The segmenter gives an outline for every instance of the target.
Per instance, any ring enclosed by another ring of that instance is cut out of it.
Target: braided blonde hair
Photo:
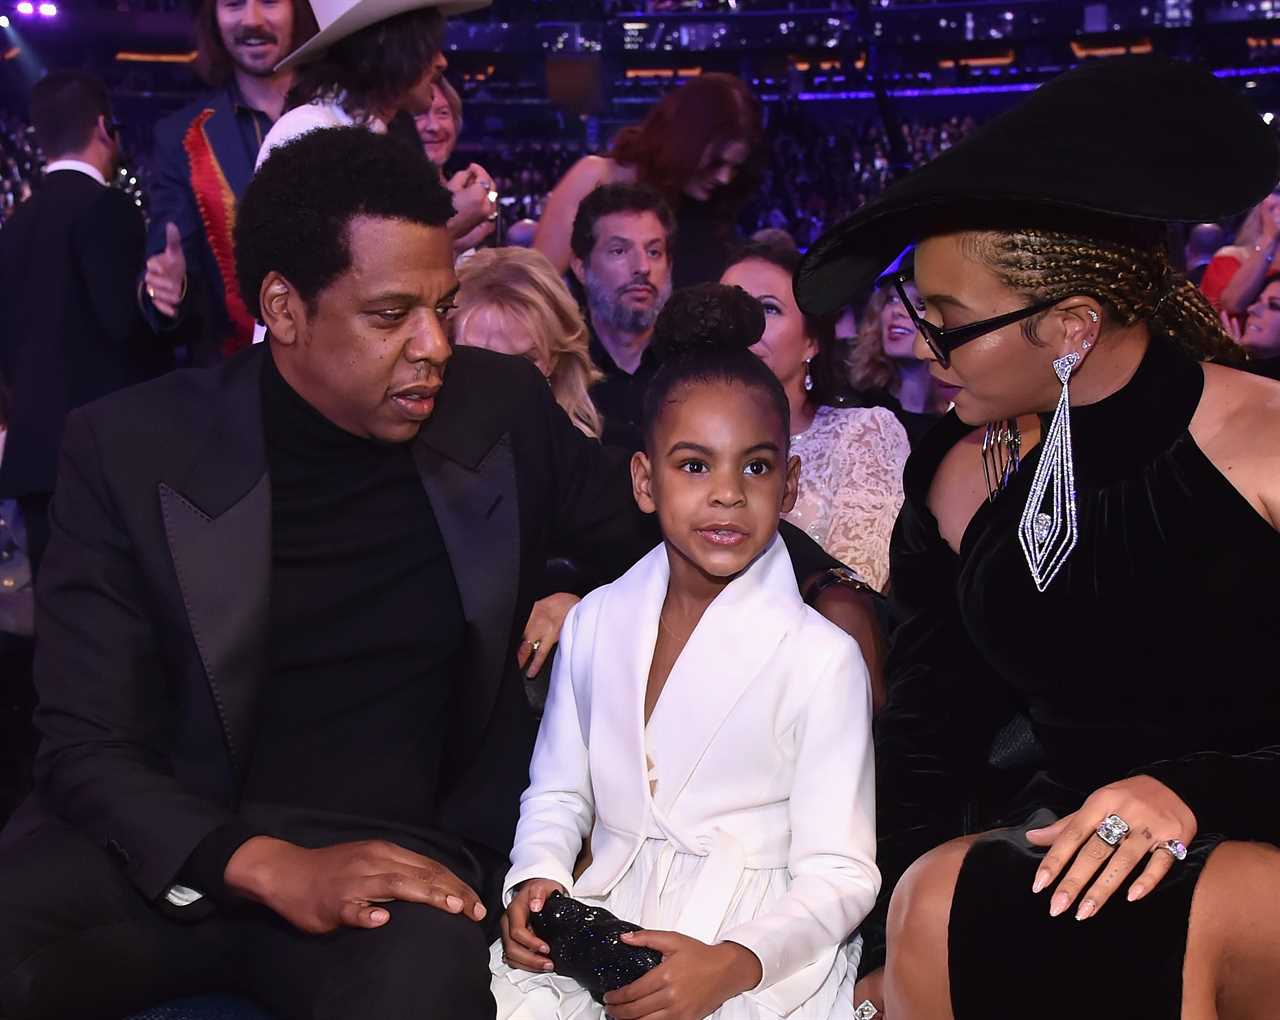
[[[1130,229],[1128,237],[1087,235],[1053,229],[1024,228],[968,233],[962,243],[966,253],[989,267],[1004,285],[1035,301],[1086,294],[1103,303],[1112,317],[1123,327],[1146,321],[1198,360],[1240,360],[1242,351],[1223,330],[1215,310],[1197,287],[1172,269],[1164,240],[1152,230]],[[1035,316],[1023,322],[1024,336],[1036,343],[1035,329],[1042,316]]]

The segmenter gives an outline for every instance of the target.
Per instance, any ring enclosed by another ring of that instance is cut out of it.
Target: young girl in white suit
[[[655,331],[665,362],[646,395],[645,450],[632,459],[633,487],[642,510],[657,513],[665,541],[617,581],[588,595],[566,619],[504,887],[503,939],[492,950],[493,989],[500,1018],[563,1020],[609,1017],[671,1020],[851,1017],[859,942],[853,935],[877,895],[869,687],[857,643],[803,603],[777,525],[796,498],[799,461],[788,457],[788,401],[770,370],[746,349],[764,332],[761,306],[739,289],[712,284],[680,292],[671,299]],[[645,929],[623,939],[662,952],[662,964],[598,1004],[575,981],[554,972],[548,949],[528,922],[554,889],[598,905]],[[590,866],[575,880],[573,867],[589,836]]]

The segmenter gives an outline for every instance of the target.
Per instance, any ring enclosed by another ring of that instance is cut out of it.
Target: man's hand
[[[623,934],[620,938],[627,944],[655,949],[663,954],[662,963],[629,985],[606,994],[604,999],[608,1015],[616,1020],[638,1020],[645,1017],[659,1017],[663,1020],[702,1020],[716,1011],[729,999],[755,987],[762,978],[762,967],[754,953],[737,943],[725,942],[713,945],[673,932],[645,930]]]
[[[496,218],[497,208],[496,202],[491,196],[493,189],[492,177],[479,165],[473,163],[466,169],[457,173],[445,183],[452,195],[456,215],[447,222],[450,235],[456,240],[473,240],[492,231],[491,219]],[[477,230],[487,225],[489,230]]]
[[[176,317],[185,292],[187,267],[179,230],[172,222],[166,224],[166,245],[163,251],[147,259],[144,283],[146,291],[156,309],[166,316],[172,318]]]
[[[376,928],[390,920],[391,910],[380,905],[396,901],[420,903],[479,921],[485,917],[485,909],[474,891],[440,863],[385,841],[365,841],[309,850],[275,838],[260,836],[246,841],[232,856],[223,874],[228,887],[246,898],[264,904],[299,929],[318,935],[343,927]]]
[[[558,883],[548,879],[535,878],[522,882],[500,922],[504,959],[512,967],[534,972],[551,971],[554,967],[549,955],[550,949],[532,930],[529,924],[529,914],[540,912],[547,899],[554,890],[564,895],[567,891]]]

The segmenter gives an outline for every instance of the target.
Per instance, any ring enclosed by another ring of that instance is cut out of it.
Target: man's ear
[[[652,492],[653,473],[651,464],[645,452],[641,451],[634,453],[630,463],[634,497],[639,507],[643,512],[651,514],[656,512],[656,505]]]
[[[290,283],[278,272],[273,270],[266,275],[260,288],[259,299],[262,318],[273,339],[287,345],[292,345],[300,340],[305,304]]]
[[[585,263],[575,255],[570,258],[570,269],[580,285],[585,286]]]

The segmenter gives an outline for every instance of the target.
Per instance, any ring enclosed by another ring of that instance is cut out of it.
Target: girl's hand
[[[1090,885],[1075,915],[1081,921],[1098,912],[1131,871],[1145,860],[1145,869],[1130,888],[1127,898],[1132,902],[1151,892],[1176,862],[1172,854],[1154,847],[1165,840],[1177,840],[1189,845],[1197,832],[1197,820],[1189,807],[1168,787],[1152,777],[1139,775],[1108,785],[1093,793],[1079,810],[1046,828],[1027,832],[1027,838],[1033,845],[1050,847],[1037,872],[1032,892],[1038,893],[1049,886],[1074,857],[1074,861],[1055,891],[1049,909],[1051,917],[1063,913],[1101,869],[1101,874]],[[1114,849],[1096,834],[1097,826],[1112,813],[1127,822],[1131,830]]]
[[[750,950],[731,941],[710,945],[677,933],[660,931],[641,931],[623,934],[621,938],[626,944],[655,949],[663,954],[663,962],[637,981],[604,995],[607,1015],[615,1020],[636,1020],[641,1017],[656,1020],[702,1020],[716,1011],[727,1000],[756,986],[763,976],[760,962]]]
[[[534,604],[524,631],[523,639],[517,649],[517,663],[530,679],[539,673],[557,642],[565,619],[569,611],[579,601],[578,597],[569,593],[557,593],[540,600]]]
[[[529,927],[529,914],[539,912],[553,890],[565,895],[566,891],[559,883],[546,879],[530,879],[520,884],[516,894],[500,921],[500,926],[504,960],[512,967],[534,972],[550,972],[554,966],[549,956],[549,948]]]

